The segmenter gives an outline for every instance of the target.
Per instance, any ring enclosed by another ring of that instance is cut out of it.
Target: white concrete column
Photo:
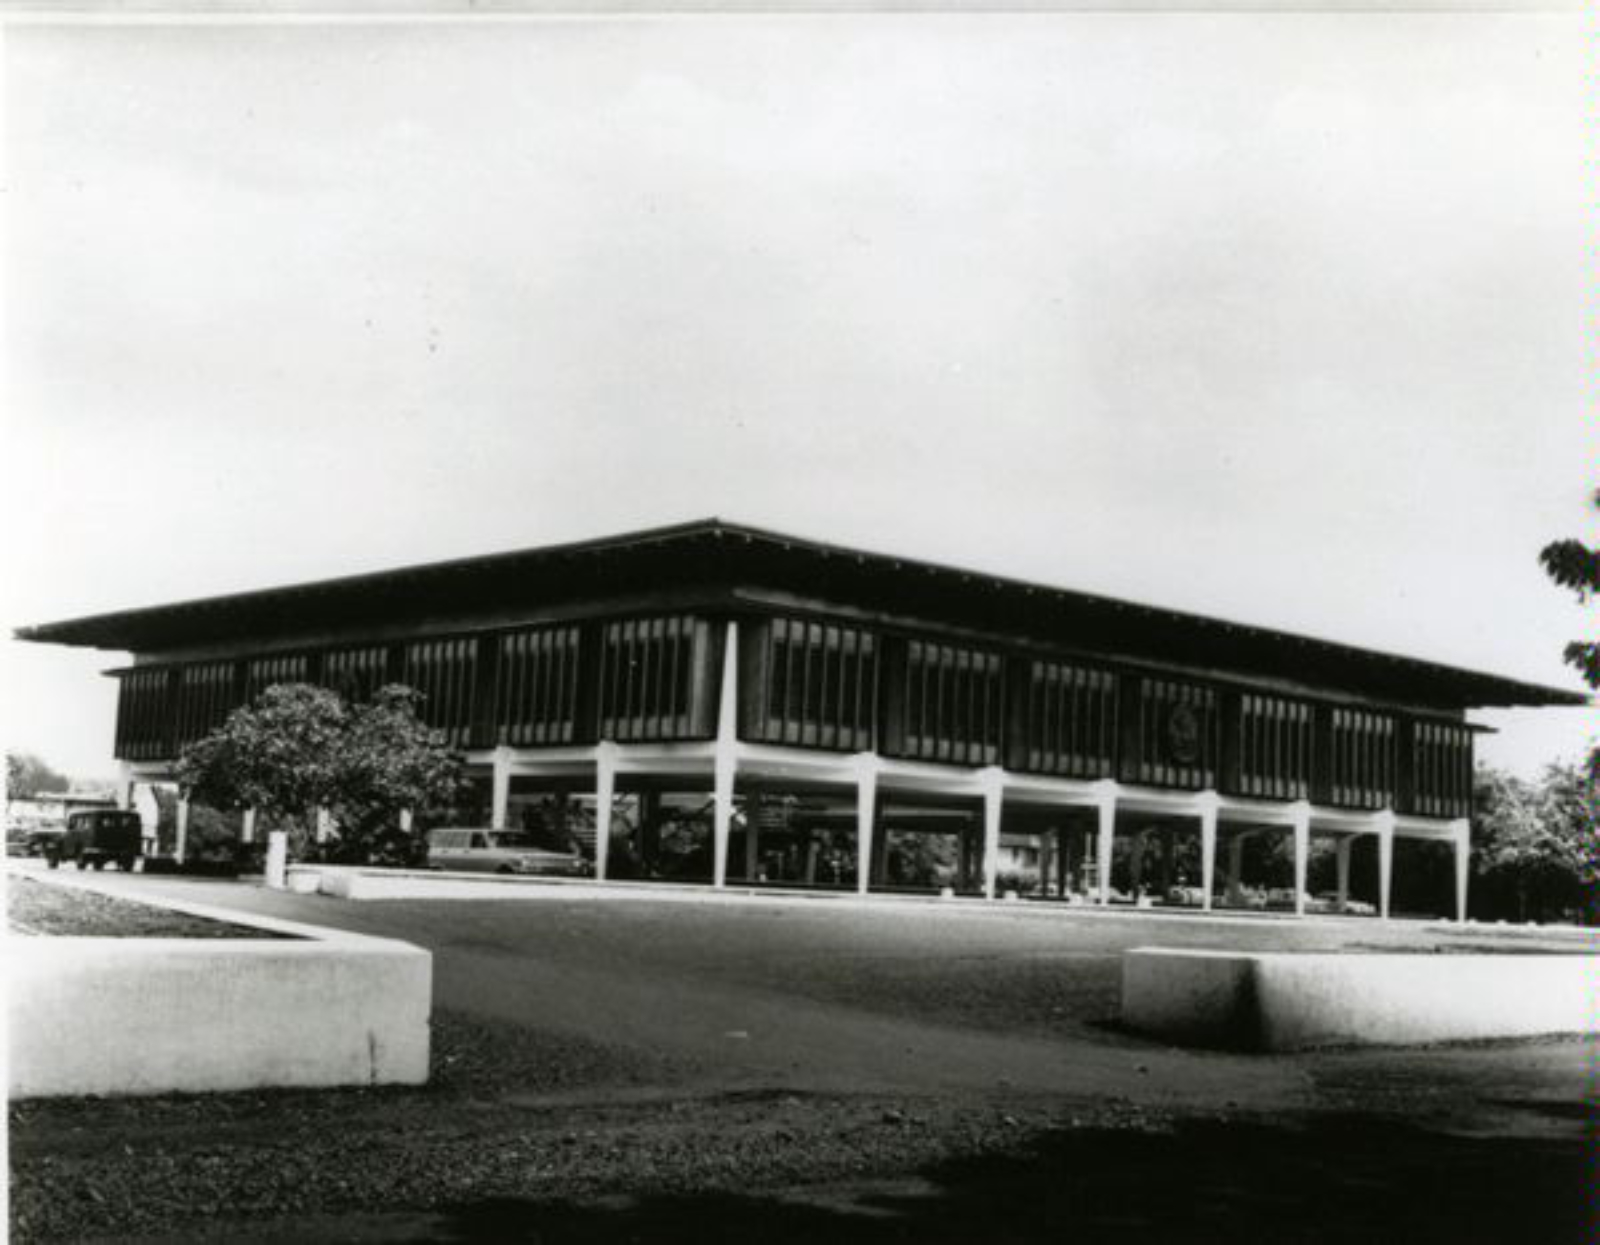
[[[412,831],[414,820],[414,813],[412,809],[408,808],[400,810],[398,821],[400,832],[408,834]]]
[[[1353,839],[1349,836],[1341,836],[1336,843],[1337,894],[1340,911],[1344,910],[1349,901],[1350,868]]]
[[[1305,916],[1305,895],[1309,849],[1310,821],[1310,804],[1300,800],[1291,806],[1293,817],[1292,823],[1295,897],[1295,915]]]
[[[1102,905],[1108,905],[1111,882],[1117,800],[1114,787],[1108,791],[1102,791],[1097,802],[1097,817],[1098,821],[1097,840],[1098,902]]]
[[[738,624],[731,620],[726,625],[722,677],[714,760],[713,809],[713,886],[720,888],[726,885],[727,860],[733,810],[733,798],[737,766],[738,656]]]
[[[616,744],[602,741],[595,749],[596,770],[595,819],[595,875],[598,880],[605,880],[607,876],[612,815],[615,795],[616,759]]]
[[[265,865],[265,883],[269,888],[282,889],[286,886],[287,845],[287,833],[282,830],[270,830],[267,836],[267,853]]]
[[[186,797],[180,796],[176,804],[175,819],[174,859],[181,865],[186,860],[186,848],[190,803]]]
[[[246,844],[253,843],[255,836],[256,812],[255,808],[248,808],[243,811],[241,826],[241,842]]]
[[[984,815],[984,838],[983,859],[984,893],[986,899],[994,899],[996,894],[999,864],[1000,836],[1003,809],[1004,775],[1000,769],[992,767],[982,771]]]
[[[1379,908],[1379,916],[1386,921],[1390,918],[1393,850],[1395,816],[1391,809],[1373,815],[1374,829],[1378,836]]]
[[[315,842],[320,845],[326,843],[333,835],[333,819],[329,808],[319,806],[315,813]]]
[[[118,774],[113,794],[116,807],[121,810],[129,810],[132,806],[132,794],[134,783],[131,765],[122,761],[118,766]]]
[[[1203,892],[1202,910],[1209,911],[1213,908],[1213,893],[1215,874],[1219,800],[1214,792],[1207,792],[1200,802],[1201,866],[1201,884]]]
[[[511,749],[501,746],[494,749],[492,755],[491,798],[491,827],[498,830],[506,828],[508,814],[511,779]]]
[[[1456,885],[1456,921],[1463,924],[1467,918],[1471,847],[1470,842],[1470,821],[1459,820],[1452,823]]]
[[[869,892],[874,856],[874,835],[876,827],[877,782],[878,775],[875,758],[865,754],[856,758],[857,774],[857,819],[858,893],[865,895]]]

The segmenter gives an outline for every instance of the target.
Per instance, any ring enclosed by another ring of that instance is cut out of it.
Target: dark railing
[[[253,704],[262,692],[272,685],[307,682],[309,672],[309,657],[304,654],[266,656],[250,660],[246,664],[245,702]]]

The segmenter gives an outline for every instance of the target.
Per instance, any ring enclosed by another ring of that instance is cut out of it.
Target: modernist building
[[[663,833],[688,824],[683,792],[706,805],[705,879],[715,885],[783,879],[867,889],[890,885],[890,838],[945,834],[961,845],[951,884],[993,896],[1007,885],[1002,863],[1027,856],[1037,894],[1111,896],[1114,852],[1154,839],[1187,842],[1200,904],[1237,894],[1243,841],[1272,832],[1292,846],[1294,907],[1302,909],[1311,836],[1336,840],[1340,897],[1349,894],[1352,843],[1375,843],[1374,898],[1387,916],[1396,838],[1453,844],[1458,914],[1465,914],[1474,731],[1464,711],[1481,706],[1586,704],[1581,694],[1265,629],[851,549],[711,520],[634,534],[58,622],[22,630],[24,640],[131,651],[134,664],[111,672],[121,683],[115,747],[129,781],[169,781],[175,755],[273,682],[312,682],[359,697],[382,683],[404,682],[425,693],[424,714],[463,754],[485,788],[485,820],[498,827],[529,801],[581,802],[591,811],[596,872],[616,874],[618,841],[637,849],[647,873]],[[1217,886],[1220,853],[1230,886]],[[625,815],[632,839],[614,833]]]

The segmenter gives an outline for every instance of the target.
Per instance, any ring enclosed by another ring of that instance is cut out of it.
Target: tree
[[[1574,592],[1581,604],[1600,594],[1600,547],[1591,548],[1578,539],[1569,538],[1549,543],[1540,553],[1540,561],[1548,575],[1559,585]],[[1578,670],[1590,687],[1600,689],[1600,641],[1571,641],[1564,650],[1564,660]],[[1590,751],[1589,770],[1591,781],[1600,780],[1600,743]],[[1600,489],[1592,496],[1596,506],[1600,506]]]
[[[54,793],[67,792],[70,780],[64,775],[52,769],[38,757],[31,754],[8,751],[6,755],[6,790],[8,799],[27,799],[42,793]]]
[[[318,808],[328,809],[339,825],[339,839],[330,854],[353,863],[395,857],[410,860],[416,853],[417,837],[399,829],[400,811],[422,809],[453,799],[460,789],[460,759],[450,752],[442,736],[424,725],[416,715],[421,695],[400,685],[381,688],[368,703],[350,707],[333,691],[303,684],[270,686],[253,704],[235,711],[216,731],[184,750],[176,767],[179,782],[193,798],[220,808],[252,808],[269,820],[297,827],[304,836]]]
[[[1550,765],[1536,783],[1488,767],[1480,768],[1476,781],[1475,866],[1480,884],[1474,886],[1474,906],[1480,915],[1518,920],[1595,918],[1595,898],[1600,887],[1600,863],[1595,852],[1597,825],[1594,785],[1581,765],[1567,763]]]

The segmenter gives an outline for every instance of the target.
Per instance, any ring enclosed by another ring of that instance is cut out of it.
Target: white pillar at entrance
[[[868,893],[872,871],[876,814],[877,766],[870,754],[856,757],[857,773],[857,823],[858,871],[857,892],[864,895]]]
[[[511,780],[511,749],[502,746],[494,749],[492,756],[491,793],[491,828],[504,829],[507,823]]]
[[[114,800],[117,808],[123,810],[131,809],[134,781],[132,775],[132,768],[128,763],[124,762],[118,765],[118,776],[114,790]]]
[[[1393,849],[1395,816],[1391,809],[1374,815],[1374,829],[1378,836],[1379,910],[1380,917],[1385,920],[1389,919],[1390,913]]]
[[[1459,820],[1452,823],[1456,880],[1456,921],[1463,924],[1467,918],[1468,890],[1470,871],[1470,821]]]
[[[605,880],[607,875],[612,814],[615,795],[616,745],[609,742],[602,742],[595,748],[596,770],[595,821],[595,875],[598,880]]]
[[[1349,885],[1351,856],[1353,839],[1348,836],[1341,836],[1336,843],[1337,893],[1338,904],[1341,912],[1344,911],[1349,901]]]
[[[1097,840],[1098,890],[1098,902],[1102,905],[1109,905],[1110,896],[1117,799],[1114,789],[1102,792],[1097,802],[1098,830]]]
[[[332,836],[333,830],[331,812],[325,807],[317,807],[315,815],[315,843],[324,845]]]
[[[983,858],[984,894],[986,899],[995,899],[999,867],[1000,836],[1003,805],[1004,775],[998,768],[989,768],[982,772],[984,813],[984,841]]]
[[[190,805],[188,798],[180,796],[176,804],[175,819],[174,859],[180,864],[184,863],[186,856],[186,844]]]
[[[1310,817],[1310,805],[1303,800],[1292,805],[1293,821],[1292,828],[1293,840],[1295,902],[1295,915],[1305,916],[1305,896],[1309,847]]]
[[[286,886],[287,847],[287,833],[282,830],[272,830],[267,834],[268,846],[265,867],[265,883],[269,888],[282,889]]]
[[[412,831],[414,819],[413,809],[407,808],[400,811],[398,820],[399,824],[399,828],[402,833],[408,834]]]
[[[713,886],[720,888],[726,885],[727,859],[733,811],[733,800],[737,758],[737,694],[738,624],[730,620],[726,625],[721,689],[714,763],[713,811]]]
[[[1201,860],[1201,883],[1203,894],[1202,908],[1206,911],[1212,910],[1215,873],[1217,830],[1219,799],[1215,792],[1206,792],[1200,802]]]
[[[255,808],[248,808],[243,811],[241,826],[241,842],[248,844],[254,841],[255,834],[256,812]]]

